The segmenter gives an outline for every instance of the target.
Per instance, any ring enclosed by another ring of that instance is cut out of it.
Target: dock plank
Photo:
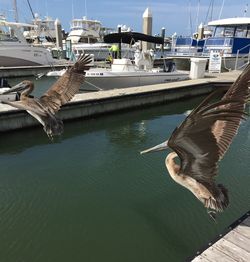
[[[198,261],[206,262],[210,262],[212,261],[208,260],[202,256],[198,256],[193,260],[191,261],[194,262],[200,262]]]
[[[249,262],[250,260],[250,253],[246,251],[238,246],[224,239],[220,239],[220,240],[216,242],[213,246],[215,248],[225,254],[226,254],[238,262]]]
[[[213,244],[208,246],[198,255],[187,261],[192,261],[196,262],[200,261],[205,262],[209,261],[210,262],[250,262],[250,212],[247,212],[240,218],[233,223],[227,228],[224,234],[221,234],[219,240],[212,241]]]
[[[226,254],[217,249],[213,247],[211,247],[202,253],[200,257],[204,260],[198,260],[196,261],[202,261],[219,262],[235,262],[235,260]],[[203,259],[207,259],[205,260]]]
[[[250,227],[243,223],[243,224],[240,225],[236,228],[233,230],[240,234],[249,239],[248,241],[250,246]]]
[[[245,219],[242,223],[247,226],[250,227],[250,215],[249,217]],[[249,235],[250,237],[250,232]]]
[[[249,245],[250,240],[246,237],[238,232],[234,230],[230,232],[223,238],[230,242],[247,251],[250,252],[250,243]]]

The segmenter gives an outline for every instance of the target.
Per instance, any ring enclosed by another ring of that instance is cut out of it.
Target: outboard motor
[[[164,59],[164,70],[163,68],[164,72],[172,72],[176,70],[176,68],[175,63],[171,60],[165,61]]]
[[[0,88],[4,88],[9,87],[10,88],[11,87],[8,82],[7,79],[0,77]]]

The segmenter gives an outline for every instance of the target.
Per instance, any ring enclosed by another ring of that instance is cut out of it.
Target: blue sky
[[[100,20],[104,26],[116,28],[118,24],[125,24],[131,27],[135,31],[142,31],[142,17],[144,10],[148,7],[151,9],[153,17],[153,33],[156,34],[160,32],[162,27],[166,27],[166,34],[171,35],[175,32],[184,35],[189,35],[192,29],[194,33],[196,25],[202,22],[206,22],[206,17],[211,17],[211,14],[208,15],[208,8],[211,1],[209,0],[121,0],[48,0],[29,0],[34,11],[42,17],[47,15],[51,17],[60,19],[62,25],[65,30],[69,30],[70,24],[72,17],[79,18],[85,15],[89,18],[93,19]],[[250,17],[250,0],[224,0],[224,6],[222,11],[221,18],[233,17],[238,16],[243,16],[247,4],[249,4],[247,15]],[[26,0],[17,0],[19,15],[21,22],[29,22],[32,17]],[[11,4],[13,0],[0,0],[0,13],[5,13],[9,20],[13,20],[13,14]],[[214,0],[213,16],[213,20],[218,19],[223,1],[223,0]],[[198,2],[200,2],[199,15],[197,17]],[[190,14],[192,14],[192,27],[190,23]]]

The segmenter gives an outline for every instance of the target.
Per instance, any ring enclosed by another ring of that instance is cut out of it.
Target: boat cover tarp
[[[150,35],[142,34],[144,33],[132,32],[123,32],[119,33],[115,33],[109,34],[104,36],[104,42],[109,43],[120,43],[118,42],[129,44],[133,44],[138,41],[144,41],[158,44],[162,44],[164,43],[164,39],[161,37],[155,37]]]

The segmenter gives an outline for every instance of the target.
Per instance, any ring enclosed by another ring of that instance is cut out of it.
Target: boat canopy
[[[24,27],[37,28],[37,25],[28,24],[24,23],[10,22],[6,22],[8,21],[2,20],[0,18],[0,25],[5,26],[9,26],[9,27],[13,26],[18,27]]]
[[[250,17],[237,17],[233,18],[229,18],[217,20],[211,21],[208,23],[208,26],[228,26],[232,25],[230,26],[241,25],[250,25]]]
[[[132,32],[122,32],[120,33],[115,33],[109,34],[104,36],[104,42],[109,43],[120,43],[120,42],[128,44],[133,44],[138,41],[144,41],[159,44],[164,44],[164,38],[160,37],[155,37],[150,35],[142,34],[144,33]]]

